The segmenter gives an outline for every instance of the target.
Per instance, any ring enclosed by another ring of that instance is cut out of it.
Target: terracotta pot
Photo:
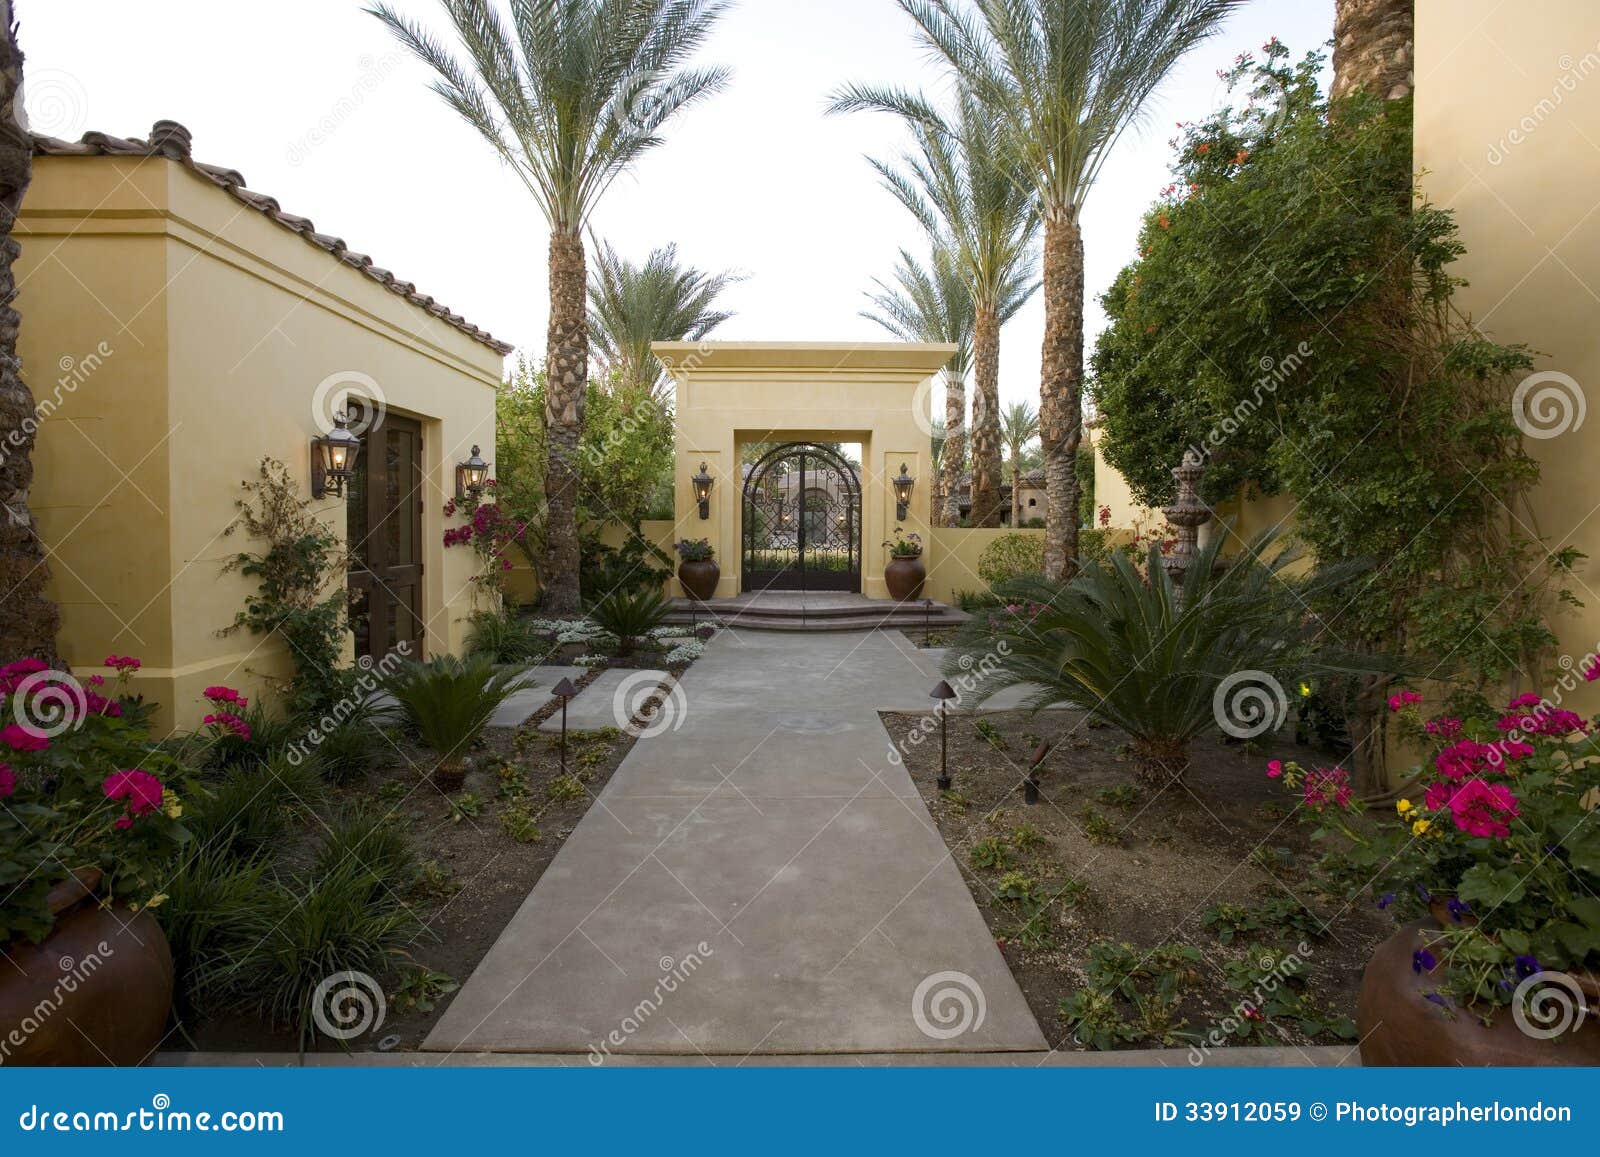
[[[919,556],[909,558],[891,558],[885,566],[884,576],[890,596],[899,602],[917,598],[920,594],[926,577],[925,568]]]
[[[1364,973],[1356,1013],[1363,1066],[1600,1066],[1600,1021],[1593,1016],[1581,1017],[1578,1028],[1549,1041],[1526,1035],[1517,1025],[1509,1006],[1482,1010],[1492,1014],[1490,1026],[1483,1025],[1475,1008],[1447,1008],[1426,999],[1444,984],[1449,969],[1442,962],[1432,972],[1415,972],[1411,954],[1438,941],[1437,926],[1429,920],[1407,924],[1378,946]],[[1592,1009],[1600,1002],[1593,978],[1580,978],[1583,1002]],[[1444,948],[1434,945],[1434,954],[1442,958]]]
[[[711,560],[681,562],[678,571],[678,578],[688,596],[702,602],[707,601],[714,597],[721,570],[717,563]]]
[[[37,946],[15,941],[3,947],[10,964],[0,972],[0,1065],[133,1066],[145,1060],[162,1041],[172,1001],[174,974],[169,945],[157,921],[146,911],[134,912],[121,904],[103,908],[93,897],[102,873],[84,869],[52,890],[49,900],[55,923],[49,935]]]

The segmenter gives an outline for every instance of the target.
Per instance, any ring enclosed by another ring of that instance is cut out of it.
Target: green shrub
[[[965,590],[960,590],[955,593],[955,601],[960,610],[970,614],[985,609],[996,608],[1002,605],[1001,600],[991,592],[987,591],[981,592]]]
[[[377,761],[383,745],[374,723],[371,719],[350,720],[321,734],[321,741],[315,748],[314,763],[328,782],[340,785],[354,782],[370,771]]]
[[[263,903],[265,862],[257,859],[238,859],[227,847],[212,844],[189,856],[165,884],[166,901],[152,910],[169,942],[175,970],[175,995],[181,1010],[198,1011],[208,1007],[217,994],[218,983],[230,962],[239,959],[251,946],[242,940],[244,926],[255,923],[251,914]]]
[[[1041,575],[1044,569],[1044,535],[1013,532],[998,537],[985,548],[979,558],[978,575],[993,587],[1026,575]]]
[[[991,870],[1010,869],[1015,863],[1015,857],[1010,847],[998,838],[989,837],[974,844],[969,853],[969,861],[974,869],[987,869]]]
[[[671,608],[670,601],[658,590],[645,590],[634,593],[618,593],[610,595],[596,603],[590,613],[591,619],[604,630],[618,638],[617,655],[630,655],[638,639],[663,623]]]
[[[542,658],[549,649],[548,641],[533,627],[531,618],[507,610],[474,612],[470,617],[466,648],[469,655],[486,655],[498,663],[518,663]]]
[[[303,1046],[313,1035],[312,1000],[321,982],[344,972],[361,973],[377,978],[387,973],[414,934],[415,923],[408,911],[360,864],[348,864],[329,872],[271,887],[263,892],[263,902],[246,910],[240,922],[241,942],[250,948],[214,970],[215,984],[224,985],[246,1006],[266,1017],[271,1023],[297,1029]]]
[[[478,739],[492,714],[517,689],[523,669],[497,669],[491,657],[481,654],[465,659],[444,655],[425,663],[407,663],[383,681],[383,687],[396,701],[395,708],[415,730],[421,741],[439,757],[439,777],[446,781],[459,781],[468,749]]]
[[[316,858],[314,870],[317,875],[330,875],[351,867],[362,870],[389,889],[398,890],[409,886],[417,871],[415,859],[404,833],[382,812],[352,809],[337,815],[333,820]]]
[[[189,828],[205,847],[213,847],[236,858],[253,856],[280,838],[286,830],[291,814],[314,809],[323,799],[324,787],[310,761],[295,764],[282,754],[259,764],[234,768],[204,794],[197,792],[186,817]]]

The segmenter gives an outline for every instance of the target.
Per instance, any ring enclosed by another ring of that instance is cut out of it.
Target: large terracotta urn
[[[698,601],[704,602],[714,597],[720,574],[720,568],[714,560],[701,560],[681,562],[678,569],[679,580],[688,596]]]
[[[135,912],[123,905],[102,906],[94,894],[102,875],[96,870],[82,870],[53,889],[48,900],[56,923],[41,943],[11,942],[2,947],[8,962],[0,972],[0,1065],[101,1066],[139,1065],[159,1046],[165,1032],[174,990],[174,970],[168,943],[157,921],[146,911]]]
[[[1436,921],[1408,923],[1378,946],[1363,975],[1356,1013],[1363,1066],[1600,1066],[1600,1018],[1582,1011],[1600,1006],[1600,987],[1588,976],[1573,977],[1564,992],[1557,984],[1543,985],[1544,997],[1535,996],[1532,1006],[1543,1021],[1524,1016],[1533,1031],[1520,1027],[1510,1007],[1483,1008],[1491,1023],[1486,1026],[1475,1007],[1459,1007],[1439,993],[1449,969]],[[1429,951],[1437,962],[1432,971],[1414,964],[1414,952]],[[1564,1021],[1570,1030],[1548,1038],[1542,1034]]]
[[[884,575],[887,588],[891,598],[902,602],[917,598],[920,594],[926,577],[925,567],[920,557],[891,557],[885,567]]]

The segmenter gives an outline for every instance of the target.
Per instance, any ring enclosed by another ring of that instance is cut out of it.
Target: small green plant
[[[392,1008],[401,1013],[422,1012],[432,1012],[441,997],[457,990],[460,984],[447,974],[415,965],[402,973],[389,997]]]
[[[992,721],[985,719],[978,719],[974,724],[976,732],[992,747],[998,751],[1005,751],[1008,746],[1007,740]]]
[[[687,539],[680,540],[673,545],[682,562],[701,562],[714,560],[715,552],[708,537],[693,540]]]
[[[617,654],[624,657],[631,654],[639,640],[664,622],[671,609],[670,601],[658,590],[644,590],[634,593],[614,593],[596,603],[589,614],[593,622],[617,639]]]
[[[1274,1021],[1290,1021],[1309,1038],[1329,1036],[1344,1040],[1355,1040],[1358,1034],[1354,1021],[1346,1015],[1329,1009],[1309,991],[1310,974],[1304,963],[1286,950],[1268,948],[1225,963],[1223,967],[1225,989],[1244,998],[1238,1002],[1244,1014],[1234,1020],[1231,1034],[1241,1041],[1266,1038],[1264,1030]]]
[[[1124,783],[1100,789],[1095,797],[1098,802],[1104,805],[1126,810],[1136,806],[1143,797],[1142,787],[1132,783]]]
[[[1283,897],[1253,906],[1221,902],[1208,908],[1202,916],[1202,924],[1211,931],[1220,943],[1230,943],[1237,937],[1246,937],[1262,934],[1269,937],[1278,937],[1290,934],[1315,935],[1322,931],[1322,923],[1294,898]]]
[[[1022,821],[1011,831],[1010,841],[1017,849],[1026,851],[1044,845],[1046,841],[1044,837],[1033,823],[1029,821]]]
[[[1104,1051],[1114,1049],[1120,1044],[1138,1039],[1138,1030],[1124,1019],[1112,994],[1098,989],[1083,987],[1060,1001],[1059,1009],[1062,1020],[1073,1030],[1073,1035],[1078,1042],[1092,1049]]]
[[[1016,863],[1016,858],[1011,848],[1002,841],[994,837],[989,837],[974,844],[969,853],[969,861],[973,868],[983,870],[999,870],[1011,868]]]
[[[379,750],[379,734],[370,718],[349,719],[335,728],[321,733],[321,740],[315,749],[315,761],[322,774],[329,782],[339,785],[354,783],[370,771],[377,761]]]
[[[1080,813],[1083,834],[1091,843],[1099,845],[1120,845],[1123,839],[1121,830],[1116,823],[1103,813],[1091,807],[1087,807]]]
[[[239,941],[239,926],[249,912],[262,902],[267,863],[263,859],[239,859],[231,848],[219,844],[200,844],[201,851],[181,861],[181,868],[163,885],[168,899],[153,910],[170,945],[176,977],[175,994],[181,1009],[200,1011],[207,1006],[216,977],[215,963],[248,951],[249,945]]]
[[[586,793],[586,789],[583,783],[576,775],[558,776],[547,785],[546,792],[548,798],[554,802],[567,802],[582,798]]]
[[[1003,875],[995,890],[996,897],[1003,901],[1018,902],[1034,900],[1038,881],[1023,872],[1012,870]]]
[[[396,708],[439,759],[436,776],[441,786],[458,786],[464,777],[466,753],[481,734],[496,709],[519,687],[524,670],[497,668],[491,658],[481,654],[465,659],[444,655],[424,663],[407,663],[383,681],[384,688],[397,702]]]
[[[499,820],[501,829],[510,838],[519,843],[526,844],[537,843],[543,836],[537,824],[537,817],[524,798],[518,798],[507,803],[500,809]]]
[[[959,791],[952,789],[940,792],[940,802],[949,808],[954,815],[961,816],[967,813],[971,805],[971,799]]]
[[[447,899],[461,890],[461,884],[454,877],[450,869],[431,858],[420,865],[412,890],[422,896],[434,899]]]
[[[1178,1041],[1187,1022],[1178,1014],[1183,1000],[1199,988],[1201,955],[1192,945],[1168,943],[1144,951],[1124,942],[1101,941],[1091,946],[1086,985],[1061,1003],[1061,1014],[1081,1042],[1095,1049],[1115,1048],[1118,1044],[1146,1040],[1166,1045]]]
[[[459,825],[466,820],[478,818],[483,813],[484,801],[482,797],[472,792],[468,792],[447,799],[448,817],[451,823]]]
[[[552,649],[549,640],[532,627],[532,619],[506,609],[477,611],[470,616],[466,648],[469,655],[485,655],[498,663],[514,664],[542,658]]]

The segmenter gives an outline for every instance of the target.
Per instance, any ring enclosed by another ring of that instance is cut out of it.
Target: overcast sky
[[[33,130],[74,139],[89,129],[142,138],[157,118],[177,119],[192,130],[196,158],[240,170],[251,188],[266,193],[507,341],[542,358],[546,323],[546,229],[530,198],[480,139],[424,87],[430,73],[399,50],[382,26],[351,0],[17,0]],[[899,246],[922,247],[919,230],[868,169],[862,155],[894,156],[905,143],[891,117],[824,117],[827,94],[849,79],[933,86],[939,74],[916,47],[895,0],[739,0],[708,42],[702,59],[732,68],[730,87],[669,126],[667,143],[611,188],[593,220],[598,233],[635,259],[669,240],[696,266],[743,271],[726,304],[738,314],[714,336],[742,340],[883,340],[886,334],[857,315],[872,279],[889,275]],[[1088,292],[1096,297],[1134,253],[1139,216],[1167,181],[1174,123],[1203,116],[1226,97],[1215,72],[1275,34],[1298,55],[1331,36],[1333,0],[1251,0],[1181,65],[1159,92],[1145,128],[1123,138],[1090,199],[1085,217]],[[1037,297],[1002,333],[1003,400],[1036,399],[1043,310]],[[436,0],[399,0],[399,8],[438,24]],[[1103,318],[1091,299],[1088,324],[1091,341]]]

